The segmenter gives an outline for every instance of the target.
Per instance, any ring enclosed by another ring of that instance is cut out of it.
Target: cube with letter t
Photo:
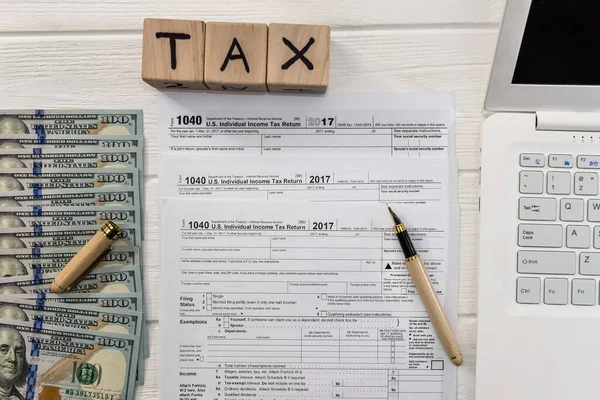
[[[267,35],[268,29],[266,24],[215,22],[208,22],[206,26],[205,84],[212,90],[241,91],[266,91]]]
[[[204,59],[205,25],[203,21],[174,20],[162,19],[144,19],[143,36],[142,79],[149,84],[158,88],[206,89],[203,81],[204,73]]]
[[[318,25],[274,24],[269,24],[267,79],[268,91],[277,92],[292,92],[325,93],[329,80],[330,44],[330,27]]]

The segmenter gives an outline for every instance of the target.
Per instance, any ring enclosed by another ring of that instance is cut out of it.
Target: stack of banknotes
[[[149,354],[147,334],[143,319],[142,228],[143,117],[141,111],[85,111],[13,110],[0,112],[0,399],[48,399],[84,398],[110,400],[133,399],[136,385],[144,384],[144,360]],[[50,293],[50,286],[55,276],[108,219],[116,223],[124,230],[112,248],[80,283],[68,293],[58,295]]]

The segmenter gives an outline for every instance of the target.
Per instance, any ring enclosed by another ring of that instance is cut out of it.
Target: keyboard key
[[[568,280],[560,278],[546,278],[544,281],[544,303],[552,305],[563,305],[567,304],[568,298]]]
[[[566,239],[567,247],[572,248],[582,248],[582,249],[590,247],[590,227],[586,225],[568,225],[566,232],[567,237]]]
[[[581,275],[600,275],[600,254],[598,253],[580,252],[580,268],[579,270]]]
[[[517,302],[521,304],[540,304],[540,292],[541,282],[540,278],[517,278]]]
[[[543,191],[543,172],[539,171],[520,171],[520,192],[524,194],[541,194]]]
[[[577,158],[577,164],[578,168],[587,169],[600,169],[600,156],[590,155],[579,155]]]
[[[580,172],[575,174],[575,188],[574,192],[578,195],[592,195],[594,196],[598,194],[598,174],[594,172]]]
[[[524,153],[520,155],[520,165],[523,167],[544,167],[545,163],[545,156],[542,154]]]
[[[524,220],[552,221],[556,220],[556,215],[557,201],[553,198],[519,198],[519,219]]]
[[[576,199],[562,198],[560,204],[560,218],[562,221],[575,222],[580,222],[584,220],[584,203],[583,199]]]
[[[547,192],[550,194],[570,194],[571,190],[571,174],[568,172],[548,172],[547,177]]]
[[[576,272],[576,252],[542,251],[518,251],[517,269],[519,273],[550,274],[574,275]]]
[[[572,279],[572,305],[596,305],[596,284],[595,280],[591,279]]]
[[[588,200],[588,221],[595,222],[600,222],[600,201],[598,200]]]
[[[572,168],[572,167],[574,163],[574,157],[571,155],[557,154],[553,154],[549,156],[549,166],[553,168]]]
[[[600,228],[599,226],[595,226],[594,228],[593,239],[593,244],[594,248],[599,249],[600,249]]]
[[[520,224],[518,228],[519,229],[518,238],[518,245],[522,247],[538,247],[557,248],[562,246],[563,242],[563,230],[561,225],[544,225]]]

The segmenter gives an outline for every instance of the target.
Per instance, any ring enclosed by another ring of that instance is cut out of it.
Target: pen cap
[[[108,221],[78,252],[59,273],[54,280],[51,286],[52,293],[61,293],[69,290],[86,275],[110,248],[112,244],[119,236],[122,231],[114,222]]]
[[[121,233],[122,233],[122,229],[117,226],[114,222],[110,221],[108,221],[102,226],[101,230],[108,239],[112,241],[116,240]]]

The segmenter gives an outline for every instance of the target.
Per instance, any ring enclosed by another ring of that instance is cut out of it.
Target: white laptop
[[[476,388],[476,400],[563,400],[597,398],[600,394],[600,102],[600,0],[508,0],[486,101],[486,109],[495,113],[486,120],[482,128],[479,271]]]

